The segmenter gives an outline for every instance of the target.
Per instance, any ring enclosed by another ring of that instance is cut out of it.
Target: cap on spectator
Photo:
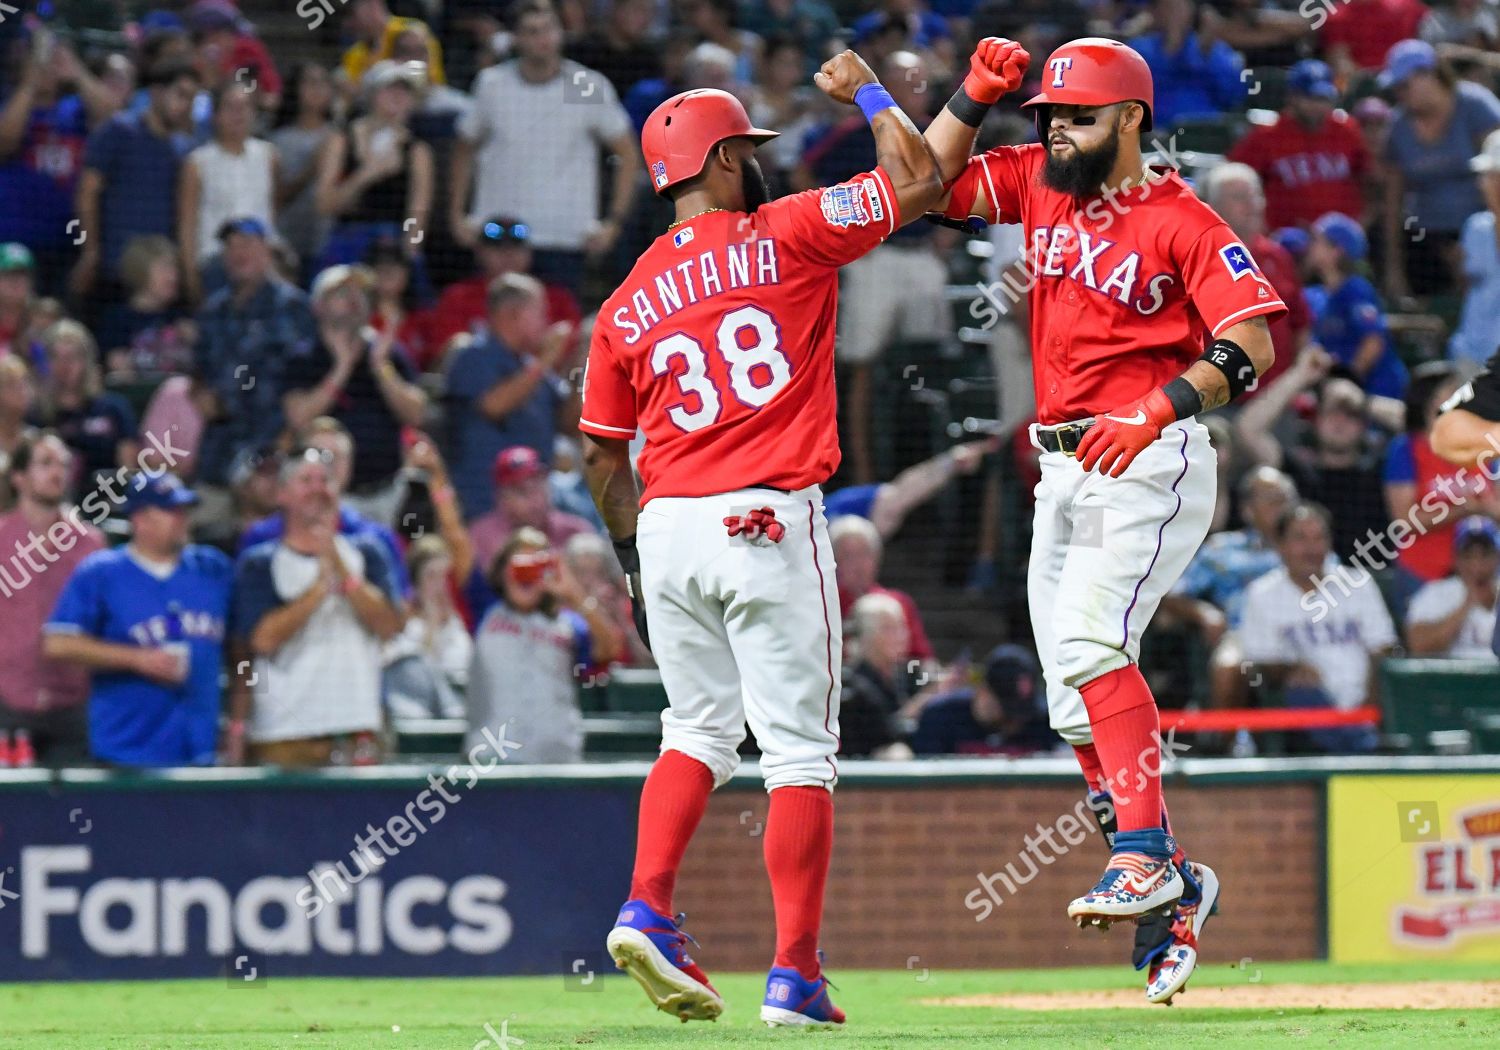
[[[1001,644],[991,651],[985,659],[983,674],[985,684],[995,695],[1007,712],[1014,714],[1034,713],[1037,706],[1039,670],[1035,657],[1023,647],[1013,644]]]
[[[1392,114],[1392,110],[1389,104],[1383,99],[1373,94],[1360,100],[1352,109],[1352,114],[1356,120],[1362,123],[1386,123],[1390,121]]]
[[[1279,228],[1270,234],[1270,239],[1279,245],[1296,258],[1301,258],[1306,251],[1310,241],[1307,231],[1297,226],[1289,226]]]
[[[1368,244],[1364,230],[1356,220],[1339,212],[1328,212],[1317,219],[1312,226],[1313,233],[1322,236],[1340,250],[1352,261],[1362,261],[1367,254]]]
[[[531,233],[529,225],[516,219],[505,216],[493,216],[484,223],[479,232],[479,237],[482,242],[495,245],[510,244],[529,244]]]
[[[197,0],[187,12],[187,25],[195,33],[208,33],[223,30],[244,31],[246,27],[245,20],[235,4],[226,0]]]
[[[1500,550],[1500,526],[1492,519],[1482,515],[1474,515],[1461,519],[1457,524],[1454,531],[1454,551],[1461,551],[1470,544],[1485,543],[1493,549]]]
[[[141,31],[145,34],[182,31],[185,27],[183,21],[175,12],[157,9],[149,11],[140,18],[138,24]]]
[[[0,245],[0,273],[9,273],[23,270],[28,271],[34,270],[34,259],[32,254],[26,246],[18,242],[8,242]]]
[[[1334,81],[1331,69],[1325,62],[1315,59],[1304,59],[1293,65],[1288,72],[1287,81],[1287,90],[1292,93],[1333,101],[1339,99],[1339,91]]]
[[[1479,154],[1470,160],[1470,169],[1477,173],[1491,173],[1500,172],[1500,128],[1489,133],[1484,141]]]
[[[497,453],[493,468],[493,480],[496,485],[503,487],[515,484],[546,473],[546,467],[535,450],[527,446],[510,446]]]
[[[428,86],[428,64],[420,61],[399,62],[391,59],[384,59],[375,63],[365,74],[361,82],[361,87],[366,97],[382,88],[392,84],[405,84],[415,93],[421,94]]]
[[[154,477],[143,471],[132,477],[126,487],[123,498],[124,512],[129,516],[145,508],[178,509],[196,505],[200,498],[175,475],[163,473]]]
[[[269,235],[269,229],[265,222],[254,216],[242,216],[231,218],[223,222],[218,229],[216,236],[221,242],[226,240],[233,234],[246,234],[268,240]]]
[[[368,267],[362,265],[336,264],[323,270],[316,275],[311,286],[310,299],[315,304],[327,295],[351,282],[357,283],[366,292],[374,286],[374,276]]]
[[[1418,39],[1405,39],[1393,45],[1386,55],[1385,66],[1377,78],[1377,84],[1383,90],[1401,85],[1415,73],[1434,70],[1438,64],[1437,52],[1431,43]]]
[[[410,260],[403,248],[399,239],[391,236],[382,236],[372,239],[365,251],[363,259],[365,265],[372,267],[387,263],[396,263],[410,266]]]

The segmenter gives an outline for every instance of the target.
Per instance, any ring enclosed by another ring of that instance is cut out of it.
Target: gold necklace
[[[727,210],[715,206],[681,220],[676,221],[672,223],[666,228],[668,232],[684,224],[704,215],[717,212],[723,212]]]

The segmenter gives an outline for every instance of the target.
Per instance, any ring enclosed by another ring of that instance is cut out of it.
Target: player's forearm
[[[932,208],[943,194],[943,186],[937,162],[922,135],[908,116],[898,108],[892,107],[877,113],[872,122],[878,164],[890,179],[900,212],[900,220],[903,225],[918,218]]]
[[[966,125],[945,108],[929,124],[923,135],[938,165],[941,179],[946,183],[958,177],[965,167],[972,152],[979,128]]]
[[[1253,390],[1255,381],[1268,370],[1274,360],[1274,351],[1267,324],[1263,318],[1257,317],[1237,324],[1226,330],[1220,339],[1234,344],[1243,350],[1254,372],[1254,377],[1243,377]],[[1231,383],[1231,376],[1208,361],[1198,360],[1182,376],[1193,388],[1199,399],[1199,412],[1206,412],[1230,402],[1235,392]]]
[[[1438,416],[1431,429],[1430,440],[1433,450],[1450,462],[1464,466],[1474,465],[1482,456],[1491,461],[1500,450],[1500,423],[1489,421],[1465,409],[1453,409]]]
[[[634,472],[629,460],[629,442],[622,440],[598,438],[584,433],[582,437],[583,453],[583,472],[596,506],[611,537],[618,540],[628,539],[635,536],[639,511],[639,492]]]

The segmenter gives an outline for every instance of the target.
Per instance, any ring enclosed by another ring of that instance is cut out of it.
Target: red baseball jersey
[[[1260,175],[1265,191],[1267,227],[1273,229],[1285,226],[1309,225],[1326,212],[1337,211],[1358,219],[1365,208],[1362,182],[1372,163],[1358,125],[1343,113],[1333,113],[1320,127],[1310,130],[1285,112],[1272,125],[1253,127],[1230,152],[1227,158],[1247,164]]]
[[[837,269],[879,245],[900,223],[890,179],[879,168],[835,186],[807,191],[766,204],[752,213],[712,212],[693,218],[657,238],[598,312],[583,383],[581,431],[603,437],[630,438],[641,428],[647,441],[636,463],[644,483],[643,504],[656,496],[703,496],[760,484],[792,490],[827,480],[839,462],[833,357],[836,326]]]
[[[1252,316],[1277,316],[1287,309],[1246,248],[1221,218],[1195,196],[1174,170],[1159,167],[1151,181],[1109,198],[1101,196],[1082,202],[1046,187],[1041,180],[1044,146],[999,147],[971,159],[952,187],[951,215],[966,215],[978,189],[985,191],[990,221],[1023,224],[1028,247],[1024,273],[1010,273],[971,309],[976,317],[1009,309],[1021,294],[1029,295],[1034,384],[1039,422],[1047,426],[1108,412],[1141,397],[1179,375],[1200,356],[1210,339]]]

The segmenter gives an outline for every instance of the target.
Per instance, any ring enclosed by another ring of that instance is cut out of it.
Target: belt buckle
[[[1070,458],[1076,458],[1077,442],[1077,436],[1081,433],[1082,427],[1077,424],[1068,424],[1054,431],[1057,437],[1059,452]],[[1067,443],[1064,434],[1071,434],[1075,436],[1072,449],[1066,447]]]

